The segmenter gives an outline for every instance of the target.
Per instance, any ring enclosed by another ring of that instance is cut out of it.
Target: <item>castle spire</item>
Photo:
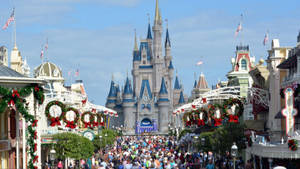
[[[159,8],[159,4],[158,0],[156,0],[156,4],[155,15],[155,23],[156,23],[161,20],[160,9]]]
[[[136,33],[136,29],[134,30],[135,32],[135,38],[134,47],[134,51],[138,51],[137,38]]]
[[[159,94],[161,95],[162,94],[168,94],[167,89],[165,83],[164,77],[162,77],[161,87],[160,90]]]
[[[149,22],[148,27],[147,39],[152,39],[151,28],[150,24]]]
[[[165,47],[171,47],[171,45],[170,41],[168,27],[166,33]]]

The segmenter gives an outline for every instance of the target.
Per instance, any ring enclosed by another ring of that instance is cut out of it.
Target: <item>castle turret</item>
[[[159,86],[161,82],[162,74],[161,70],[163,70],[165,65],[164,64],[164,59],[162,55],[162,34],[163,30],[162,25],[162,20],[159,8],[159,5],[158,0],[156,0],[156,4],[155,15],[154,24],[152,28],[154,36],[153,41],[153,53],[152,57],[153,63],[153,87],[154,87],[153,92],[156,97],[159,91]]]
[[[168,27],[166,32],[165,47],[165,61],[166,67],[168,67],[172,59],[171,52],[171,45],[170,41]]]
[[[159,130],[160,132],[165,133],[168,131],[168,125],[169,107],[169,102],[167,89],[165,83],[164,77],[162,77],[161,83],[161,87],[159,93],[158,106],[160,119]]]
[[[185,104],[185,98],[184,100],[183,90],[182,92],[181,90],[179,99],[178,104],[181,105]]]
[[[23,74],[22,67],[22,58],[21,54],[16,45],[15,45],[12,51],[11,52],[11,58],[10,63],[11,61],[10,65],[12,69],[22,74]]]
[[[126,134],[134,134],[135,124],[136,120],[134,108],[135,107],[134,105],[133,92],[131,84],[128,77],[127,77],[124,89],[123,96],[123,104],[122,104],[124,116],[124,122],[126,130]]]
[[[110,90],[107,98],[106,107],[110,108],[114,108],[116,106],[117,96],[117,92],[115,84],[113,80],[111,82]]]

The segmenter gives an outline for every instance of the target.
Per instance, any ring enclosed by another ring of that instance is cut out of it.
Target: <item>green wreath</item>
[[[106,115],[105,115],[102,113],[98,113],[97,116],[97,120],[100,126],[105,126],[106,119]],[[103,118],[103,122],[101,122],[101,118]]]
[[[60,120],[62,120],[64,116],[65,110],[65,106],[62,102],[58,101],[52,101],[48,103],[45,109],[45,114],[49,121],[51,121],[50,125],[52,126],[52,127],[57,125],[61,125]],[[59,117],[55,117],[51,116],[49,111],[52,106],[53,106],[56,105],[60,107],[62,111],[61,115]]]
[[[237,108],[238,110],[236,115],[240,117],[241,116],[242,116],[244,109],[244,107],[242,101],[238,99],[234,98],[230,98],[230,99],[224,101],[223,106],[223,110],[225,110],[225,113],[227,116],[227,112],[226,109],[227,111],[228,107],[230,107],[235,104],[239,105],[238,106]]]
[[[64,112],[63,120],[66,124],[66,127],[68,127],[72,129],[76,128],[76,125],[79,119],[80,115],[79,116],[79,111],[76,109],[72,107],[69,107],[65,109],[65,114]],[[66,117],[68,111],[73,111],[76,115],[75,119],[72,121],[68,121]]]
[[[209,106],[209,110],[208,111],[212,118],[216,117],[215,116],[216,111],[215,113],[217,107],[218,109],[219,107],[220,113],[220,118],[223,119],[224,119],[224,113],[226,112],[223,105],[219,104],[211,104],[213,105]]]
[[[94,114],[89,111],[84,112],[81,116],[81,120],[84,125],[85,128],[90,127],[91,128],[94,122]],[[85,122],[84,118],[85,116],[86,115],[89,114],[90,116],[89,122]]]

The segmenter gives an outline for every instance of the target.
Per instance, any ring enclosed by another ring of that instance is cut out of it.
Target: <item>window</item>
[[[247,70],[247,61],[244,59],[242,59],[241,62],[241,66],[242,70]]]

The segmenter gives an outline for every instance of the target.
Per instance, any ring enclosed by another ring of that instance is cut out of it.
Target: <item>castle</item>
[[[135,34],[135,39],[133,55],[132,81],[127,77],[124,88],[122,91],[117,83],[112,79],[109,93],[107,99],[106,106],[117,111],[119,115],[119,121],[111,122],[111,125],[118,126],[124,125],[125,134],[139,134],[145,132],[151,132],[165,134],[168,132],[168,127],[174,125],[175,121],[172,117],[172,111],[174,107],[185,103],[187,99],[183,94],[183,88],[180,84],[177,75],[173,86],[174,74],[174,68],[172,62],[171,47],[171,43],[168,28],[166,30],[166,36],[164,42],[165,55],[163,57],[163,46],[162,42],[163,24],[158,1],[156,0],[156,5],[154,23],[151,30],[150,22],[148,25],[147,38],[142,40],[138,48],[137,38]]]

